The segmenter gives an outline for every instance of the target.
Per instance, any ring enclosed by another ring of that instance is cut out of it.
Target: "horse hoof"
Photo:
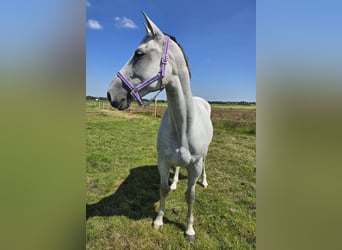
[[[162,230],[163,225],[155,225],[153,224],[154,231],[155,229],[156,231],[161,232]]]
[[[187,239],[190,244],[193,244],[195,240],[195,235],[189,235],[185,234],[185,238]]]
[[[206,189],[208,188],[208,184],[203,184],[202,182],[202,186]]]

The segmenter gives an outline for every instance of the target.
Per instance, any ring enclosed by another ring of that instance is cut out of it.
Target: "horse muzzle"
[[[131,99],[126,89],[122,88],[112,87],[110,87],[107,93],[107,98],[111,106],[119,110],[123,110],[127,109],[130,105]]]

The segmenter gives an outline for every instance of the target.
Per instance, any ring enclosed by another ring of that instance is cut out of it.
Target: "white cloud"
[[[139,27],[134,23],[134,21],[126,17],[114,17],[115,21],[116,27],[121,28],[135,29]]]
[[[86,1],[86,7],[90,7],[91,5],[92,4],[88,1]]]
[[[100,25],[99,21],[91,19],[89,19],[87,23],[87,26],[91,29],[96,29],[98,30],[103,28],[101,24]]]

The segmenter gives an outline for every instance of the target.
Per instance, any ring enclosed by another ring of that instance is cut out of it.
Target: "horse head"
[[[108,100],[113,107],[122,110],[127,109],[130,105],[131,100],[134,98],[142,105],[142,101],[141,97],[147,94],[164,88],[163,81],[166,82],[163,78],[167,78],[165,70],[170,71],[170,68],[166,69],[166,64],[168,57],[167,52],[168,54],[169,39],[150,19],[144,12],[143,14],[146,21],[145,27],[146,31],[146,35],[140,44],[136,49],[133,55],[114,78],[111,83],[108,89],[107,96]]]

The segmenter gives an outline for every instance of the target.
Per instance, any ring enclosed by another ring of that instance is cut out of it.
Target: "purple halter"
[[[117,75],[126,85],[130,90],[130,93],[133,98],[142,106],[143,102],[139,94],[139,91],[156,81],[163,78],[165,75],[166,70],[166,66],[168,59],[168,50],[169,46],[170,38],[169,36],[165,36],[166,38],[166,42],[163,55],[161,59],[161,70],[156,75],[149,79],[135,86],[120,72],[117,73]],[[162,91],[165,87],[166,86],[162,85],[161,84],[160,91]]]

